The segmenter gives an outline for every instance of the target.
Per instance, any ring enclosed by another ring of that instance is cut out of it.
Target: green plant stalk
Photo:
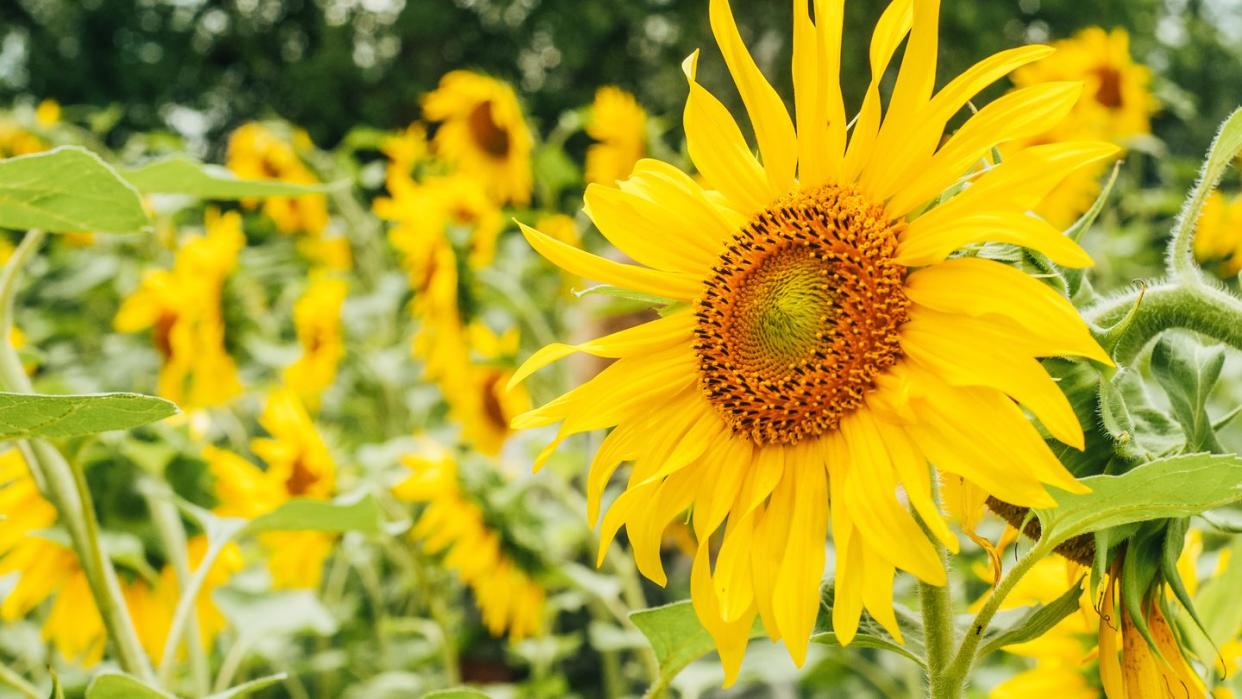
[[[924,628],[929,691],[930,699],[956,699],[961,693],[948,691],[952,686],[945,674],[954,642],[954,618],[951,601],[951,592],[948,580],[951,573],[949,568],[947,550],[935,537],[929,537],[946,574],[946,584],[942,586],[935,585],[919,580],[918,585],[920,607]]]
[[[190,620],[194,617],[195,603],[208,575],[216,560],[224,548],[232,539],[235,532],[220,541],[209,545],[202,560],[189,578],[180,595],[165,643],[159,666],[159,677],[162,684],[166,685],[170,682],[173,670],[176,664],[176,650],[190,625]]]
[[[95,515],[81,468],[68,462],[58,450],[44,440],[33,439],[19,441],[19,448],[64,522],[71,542],[84,571],[95,602],[121,668],[145,681],[154,681],[152,669],[139,641],[133,622],[128,613],[112,563],[103,550]],[[0,361],[0,383],[8,390],[25,393],[33,393],[33,387],[10,340],[17,283],[20,271],[41,244],[47,233],[32,229],[26,235],[0,273]]]
[[[991,621],[1005,599],[1031,567],[1050,553],[1050,548],[1039,543],[1026,552],[1002,579],[974,618],[954,656],[943,670],[938,683],[932,685],[932,698],[937,699],[961,696],[974,664],[978,647],[990,625]]]
[[[1151,340],[1166,330],[1180,328],[1201,333],[1238,349],[1242,349],[1242,301],[1233,294],[1211,283],[1192,283],[1163,281],[1144,288],[1133,289],[1123,294],[1106,299],[1083,313],[1096,330],[1097,338],[1106,349],[1110,349],[1118,365],[1130,365]]]
[[[1218,153],[1234,123],[1242,119],[1242,109],[1237,109],[1222,124],[1209,148],[1201,170],[1200,176],[1174,224],[1172,237],[1167,250],[1166,265],[1170,274],[1187,286],[1199,285],[1205,282],[1205,277],[1194,259],[1193,240],[1199,221],[1199,217],[1208,197],[1219,183],[1237,152],[1237,140],[1229,141],[1224,154]]]
[[[192,574],[188,556],[188,542],[184,526],[175,505],[167,498],[148,491],[144,497],[153,521],[176,576],[179,596],[186,592]],[[195,697],[206,695],[210,690],[210,684],[208,661],[199,630],[197,614],[192,614],[187,625],[187,648]],[[152,488],[168,489],[164,483],[151,479]],[[179,641],[167,637],[165,643],[175,644]]]
[[[0,663],[0,683],[8,686],[12,688],[27,699],[44,699],[44,695],[32,684],[6,665]]]

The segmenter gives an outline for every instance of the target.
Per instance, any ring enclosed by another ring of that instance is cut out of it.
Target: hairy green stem
[[[88,488],[80,466],[71,463],[54,447],[43,439],[21,440],[18,445],[35,477],[58,512],[82,567],[118,662],[123,669],[145,681],[154,681],[154,675],[127,610],[112,562],[104,552]],[[33,387],[10,340],[17,283],[21,270],[41,244],[46,235],[42,230],[31,230],[26,235],[0,273],[0,384],[7,390],[23,393],[33,393]]]
[[[948,577],[950,573],[946,548],[936,538],[930,537],[942,566],[946,573],[946,584],[942,586],[935,585],[919,580],[918,587],[920,604],[925,636],[930,699],[955,699],[960,696],[960,691],[949,691],[953,685],[946,681],[945,673],[954,642],[954,621]]]
[[[940,678],[940,687],[933,686],[932,697],[960,697],[976,658],[976,653],[979,645],[989,627],[991,621],[1005,599],[1034,564],[1049,554],[1049,550],[1044,546],[1037,544],[1028,551],[1002,579],[975,617],[967,630],[955,655],[945,668]]]
[[[1167,250],[1166,264],[1172,276],[1188,287],[1204,283],[1205,278],[1194,257],[1193,240],[1199,217],[1208,197],[1219,183],[1237,151],[1236,123],[1242,122],[1242,109],[1237,109],[1222,124],[1209,148],[1201,170],[1200,176],[1174,224],[1172,237]],[[1227,137],[1232,131],[1233,139]]]
[[[1083,312],[1086,318],[1097,330],[1097,338],[1106,349],[1111,348],[1114,359],[1121,365],[1130,365],[1151,340],[1166,330],[1180,328],[1201,333],[1238,349],[1242,349],[1242,301],[1233,294],[1210,283],[1185,283],[1163,281],[1107,299]]]

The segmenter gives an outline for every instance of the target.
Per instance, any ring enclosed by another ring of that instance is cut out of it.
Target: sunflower
[[[515,429],[561,424],[537,465],[572,433],[613,427],[594,458],[587,483],[590,520],[597,519],[603,490],[622,460],[634,463],[625,489],[603,519],[601,555],[623,525],[643,575],[662,585],[666,580],[657,544],[666,525],[689,507],[699,545],[690,579],[696,615],[714,637],[730,682],[735,678],[756,614],[772,639],[783,638],[795,662],[802,664],[817,612],[830,519],[837,557],[833,625],[842,643],[853,641],[863,608],[900,639],[890,592],[895,568],[933,584],[946,582],[939,556],[904,502],[908,502],[936,538],[955,551],[958,543],[934,504],[928,461],[1009,501],[1037,507],[1054,506],[1045,484],[1082,493],[1014,399],[1026,406],[1055,438],[1081,449],[1083,432],[1067,400],[1036,358],[1070,354],[1109,362],[1068,300],[1014,268],[968,253],[988,240],[1033,248],[1062,266],[1087,267],[1092,261],[1078,245],[1027,212],[1066,174],[1117,153],[1109,143],[1067,142],[1017,149],[1001,163],[987,160],[995,145],[1028,138],[1070,112],[1082,89],[1079,83],[1046,83],[1012,92],[983,107],[945,140],[944,126],[978,91],[1019,66],[1048,56],[1048,47],[1026,45],[981,61],[933,95],[938,38],[938,2],[897,0],[881,15],[870,47],[872,81],[850,133],[838,83],[842,12],[840,3],[816,1],[813,23],[805,2],[795,2],[793,78],[798,129],[744,47],[726,0],[712,0],[711,25],[754,127],[762,164],[723,105],[696,81],[698,52],[682,64],[691,89],[683,116],[689,154],[710,191],[670,164],[643,159],[619,188],[588,186],[584,208],[603,234],[640,266],[600,258],[522,226],[533,248],[572,274],[670,300],[666,316],[580,345],[547,345],[515,372],[514,383],[558,358],[580,351],[617,360],[590,381],[513,421]],[[910,37],[884,118],[878,85],[905,35]],[[721,539],[713,568],[708,543],[716,535]]]
[[[1219,191],[1213,191],[1205,202],[1194,239],[1194,254],[1202,262],[1217,262],[1216,271],[1222,278],[1236,277],[1242,270],[1242,195],[1227,197]]]
[[[647,114],[637,102],[633,95],[615,86],[606,86],[597,89],[586,126],[586,133],[597,142],[587,149],[585,174],[587,182],[615,186],[616,182],[629,176],[635,163],[644,156],[645,148]]]
[[[44,99],[37,105],[34,116],[35,122],[39,127],[48,128],[53,126],[60,122],[62,115],[61,105],[55,99]]]
[[[394,488],[394,495],[405,501],[427,503],[410,534],[431,554],[445,552],[444,565],[456,573],[475,595],[485,625],[491,634],[499,636],[507,633],[510,639],[516,641],[540,632],[545,596],[544,591],[505,550],[501,536],[486,523],[482,509],[462,493],[458,482],[457,465],[451,453],[434,442],[424,441],[419,451],[403,457],[403,463],[413,473]]]
[[[524,390],[507,391],[506,386],[512,374],[511,365],[505,362],[516,354],[520,341],[515,327],[500,335],[481,322],[473,322],[465,329],[468,348],[467,361],[448,375],[442,386],[450,411],[450,417],[461,425],[463,439],[483,454],[494,456],[500,453],[505,441],[512,432],[510,423],[513,418],[530,409],[530,400]]]
[[[521,205],[529,202],[532,185],[530,156],[534,140],[524,120],[519,102],[512,88],[502,81],[470,71],[456,70],[443,76],[437,89],[424,96],[422,102],[423,113],[427,120],[440,123],[433,136],[433,146],[436,154],[464,174],[482,181],[489,195],[498,203],[510,202]]]
[[[147,272],[137,289],[124,300],[113,322],[117,332],[136,332],[149,329],[162,362],[157,389],[161,395],[189,410],[223,404],[240,394],[242,388],[236,365],[225,348],[225,326],[221,308],[223,284],[236,265],[239,254],[245,244],[240,215],[235,212],[221,213],[209,208],[206,218],[206,235],[189,237],[179,248],[172,269]]]
[[[245,179],[274,180],[303,185],[319,184],[319,180],[296,153],[295,144],[305,151],[313,147],[307,134],[303,131],[295,132],[292,144],[261,123],[251,122],[241,126],[230,135],[227,150],[227,166],[239,177]],[[326,229],[328,222],[327,200],[323,194],[314,194],[295,197],[270,197],[262,200],[262,210],[273,221],[280,232],[286,234],[304,233],[317,236]],[[250,209],[258,206],[259,200],[249,199],[243,201]]]
[[[1131,58],[1128,33],[1119,27],[1109,31],[1099,27],[1088,27],[1071,38],[1054,43],[1056,53],[1042,60],[1020,68],[1013,73],[1013,83],[1020,88],[1061,81],[1083,81],[1084,93],[1067,118],[1029,140],[1043,143],[1081,139],[1103,139],[1123,146],[1135,138],[1151,133],[1150,118],[1158,109],[1158,103],[1150,91],[1151,71]],[[1066,227],[1091,206],[1098,195],[1102,165],[1072,173],[1037,209],[1040,215],[1061,228]]]
[[[297,390],[307,405],[313,409],[318,406],[321,393],[335,381],[338,366],[345,352],[341,329],[341,311],[348,289],[345,280],[317,274],[294,306],[294,321],[302,353],[298,360],[285,368],[283,376],[285,384]]]
[[[269,395],[258,422],[271,436],[252,440],[251,449],[266,463],[267,469],[261,469],[244,458],[226,450],[210,446],[203,450],[215,480],[218,514],[252,519],[271,511],[293,498],[329,499],[335,492],[336,463],[297,394],[290,389],[278,389]],[[332,535],[313,531],[266,532],[258,537],[267,554],[266,562],[275,587],[282,588],[317,588],[321,579],[323,563],[331,552],[335,539]]]

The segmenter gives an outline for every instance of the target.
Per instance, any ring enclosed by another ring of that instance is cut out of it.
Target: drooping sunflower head
[[[664,528],[689,508],[698,547],[690,581],[696,614],[716,640],[728,677],[734,677],[756,614],[772,639],[783,638],[796,662],[802,662],[817,612],[830,521],[837,555],[833,623],[839,640],[851,642],[863,608],[900,639],[889,589],[898,568],[939,585],[944,569],[910,509],[951,549],[958,547],[932,496],[933,466],[1011,502],[1043,508],[1055,504],[1045,486],[1081,491],[1024,412],[1024,407],[1058,440],[1080,449],[1084,438],[1071,406],[1037,359],[1065,354],[1109,361],[1067,299],[1021,271],[976,254],[985,242],[1036,249],[1061,266],[1084,267],[1092,263],[1082,248],[1030,211],[1068,174],[1117,153],[1113,145],[1089,141],[1032,144],[1030,139],[1070,113],[1083,88],[1079,82],[1051,82],[1018,89],[982,107],[947,137],[946,126],[979,91],[1015,69],[1050,55],[1051,48],[1028,46],[1002,51],[935,90],[939,3],[935,0],[894,0],[881,15],[868,51],[872,79],[850,128],[840,88],[843,7],[839,1],[794,2],[793,119],[742,43],[726,0],[711,1],[710,23],[754,129],[759,159],[727,109],[697,81],[697,52],[683,64],[690,91],[684,114],[687,148],[699,178],[656,160],[641,160],[616,188],[591,185],[585,195],[586,212],[605,237],[638,265],[601,258],[523,226],[524,236],[541,254],[573,274],[669,300],[665,317],[584,343],[543,347],[515,373],[514,382],[576,350],[616,360],[590,381],[513,421],[516,428],[561,425],[540,462],[565,438],[579,432],[612,427],[595,457],[587,483],[590,518],[596,518],[605,487],[623,461],[632,464],[627,486],[602,518],[603,547],[625,525],[639,570],[658,584],[666,581],[658,545]],[[904,56],[886,100],[880,91],[890,62],[904,41]],[[1008,143],[1003,161],[992,154]]]
[[[318,184],[318,179],[298,154],[297,146],[308,150],[312,145],[305,131],[296,131],[290,139],[284,138],[273,130],[258,122],[251,122],[241,126],[230,135],[227,152],[229,169],[243,179],[275,180],[299,184]],[[314,194],[297,197],[270,197],[262,200],[263,211],[273,220],[279,231],[286,234],[303,233],[317,235],[323,232],[328,223],[327,199],[322,194]],[[248,207],[258,205],[257,201],[247,200]]]
[[[436,154],[466,173],[483,179],[491,196],[499,203],[511,202],[523,205],[529,201],[531,186],[530,155],[534,140],[523,116],[520,105],[512,88],[502,81],[469,71],[460,70],[450,72],[443,77],[438,88],[424,96],[422,105],[425,117],[432,122],[440,122],[432,139]]]

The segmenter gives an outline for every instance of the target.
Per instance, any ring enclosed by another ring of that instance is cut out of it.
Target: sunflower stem
[[[19,440],[18,446],[39,485],[58,512],[85,575],[99,613],[121,668],[145,681],[154,681],[153,673],[125,604],[111,559],[104,552],[88,488],[81,467],[68,461],[56,448],[43,439]],[[11,392],[33,393],[33,386],[11,341],[14,301],[21,270],[41,245],[47,234],[41,230],[29,230],[0,273],[0,387]]]
[[[968,628],[956,653],[941,675],[939,688],[934,682],[931,696],[935,699],[961,696],[974,664],[979,644],[985,636],[991,621],[1010,592],[1035,563],[1050,553],[1047,547],[1037,544],[1027,551],[1002,579]]]
[[[1084,315],[1094,328],[1100,344],[1110,351],[1119,365],[1130,365],[1153,339],[1166,330],[1180,328],[1194,331],[1225,343],[1237,349],[1242,349],[1242,300],[1229,291],[1209,283],[1189,283],[1165,280],[1109,298],[1086,310]]]
[[[926,643],[927,667],[931,699],[957,698],[960,693],[946,693],[940,690],[946,686],[944,674],[949,661],[954,642],[954,629],[950,587],[948,583],[949,567],[947,549],[934,537],[930,537],[942,566],[946,572],[946,582],[944,586],[935,585],[922,581],[918,583],[919,596]]]

